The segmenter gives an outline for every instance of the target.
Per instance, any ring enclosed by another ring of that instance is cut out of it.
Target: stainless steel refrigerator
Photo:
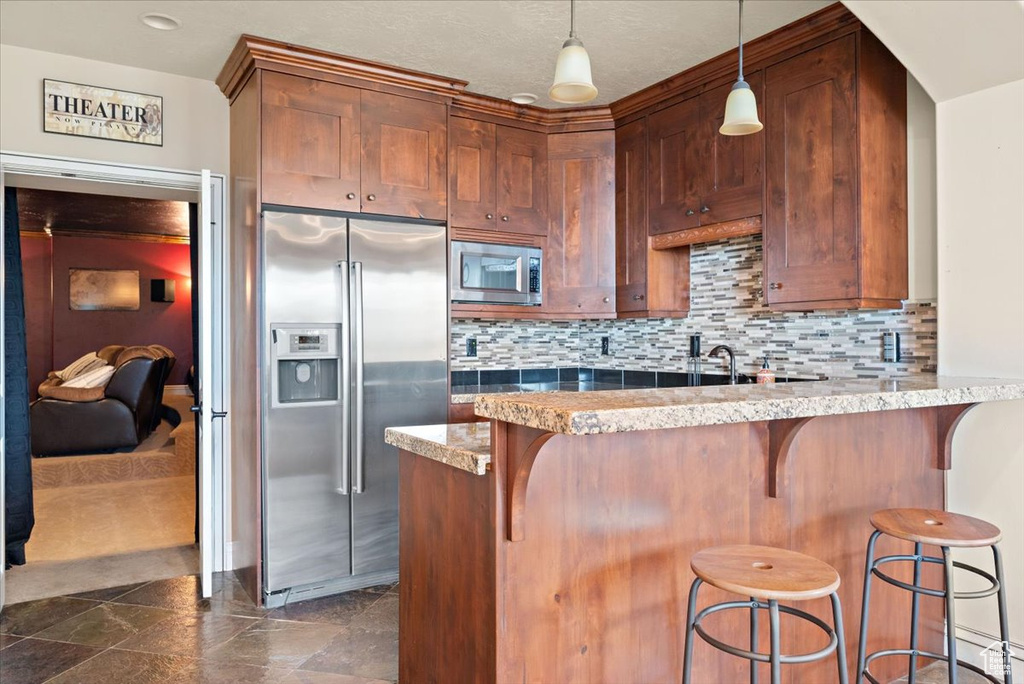
[[[264,327],[263,482],[264,600],[270,606],[377,584],[398,578],[398,452],[383,441],[385,426],[445,423],[447,404],[447,284],[445,227],[436,223],[274,211],[263,212]]]

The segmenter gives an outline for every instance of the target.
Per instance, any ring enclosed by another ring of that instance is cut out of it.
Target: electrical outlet
[[[884,331],[882,335],[882,362],[895,363],[900,361],[902,356],[901,352],[900,333],[893,331]]]
[[[466,357],[477,357],[477,342],[476,338],[466,338]]]
[[[601,336],[601,355],[610,355],[610,336]]]

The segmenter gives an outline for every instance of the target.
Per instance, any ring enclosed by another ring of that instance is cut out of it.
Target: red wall
[[[186,371],[192,363],[190,252],[188,244],[170,244],[103,238],[55,236],[49,241],[27,238],[22,239],[23,261],[28,262],[27,246],[38,252],[38,246],[29,243],[52,243],[52,347],[47,350],[45,316],[32,311],[46,306],[42,291],[46,268],[41,259],[31,262],[32,275],[30,284],[29,263],[25,264],[25,277],[27,318],[41,327],[39,333],[32,331],[33,323],[29,322],[29,352],[30,384],[38,385],[31,373],[44,366],[39,382],[48,370],[62,368],[82,355],[110,344],[135,345],[158,343],[171,348],[177,359],[168,384],[184,384]],[[69,304],[69,272],[70,268],[88,268],[138,270],[140,277],[140,311],[72,311]],[[176,280],[176,300],[172,303],[150,302],[150,279],[168,279]],[[36,337],[41,338],[38,347],[31,341]]]
[[[53,357],[51,275],[52,271],[51,260],[51,240],[40,234],[40,236],[21,237],[21,242],[26,321],[26,342],[28,354],[28,377],[31,401],[37,397],[36,389],[53,367],[52,361]]]

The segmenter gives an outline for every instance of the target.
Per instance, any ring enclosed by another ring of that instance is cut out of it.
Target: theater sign
[[[44,79],[44,131],[59,134],[90,137],[161,146],[163,141],[163,97],[106,88]]]

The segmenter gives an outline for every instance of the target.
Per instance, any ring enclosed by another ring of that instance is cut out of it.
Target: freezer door
[[[442,423],[447,421],[447,302],[446,235],[444,225],[362,220],[350,220],[349,242],[352,283],[353,404],[354,434],[352,457],[352,562],[354,575],[398,569],[398,452],[383,441],[385,427]]]
[[[348,307],[347,226],[344,218],[273,212],[264,212],[265,282],[264,286],[265,384],[268,395],[263,397],[264,425],[264,587],[271,593],[298,586],[345,577],[350,574],[350,492],[346,478],[346,445],[351,443],[346,417],[351,407],[346,368],[349,328],[345,315]],[[338,338],[335,360],[318,364],[339,376],[330,380],[338,391],[318,394],[319,401],[282,401],[294,397],[287,382],[308,382],[304,367],[287,359],[291,349],[274,341],[297,329],[328,330]]]

